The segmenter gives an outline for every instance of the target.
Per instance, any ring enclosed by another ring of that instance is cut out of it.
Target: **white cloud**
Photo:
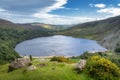
[[[50,18],[42,19],[42,22],[44,22],[52,24],[75,24],[87,22],[96,20],[93,18],[84,17],[76,16],[77,17],[73,16],[69,17],[71,16],[60,16],[58,17],[54,17]]]
[[[30,14],[23,14],[15,12],[8,10],[7,10],[0,8],[0,14],[1,14],[0,16],[1,18],[9,20],[14,22],[21,23],[34,22],[38,22],[50,24],[75,24],[82,23],[95,20],[96,19],[92,18],[78,16],[74,15],[76,16],[63,16],[50,13],[51,12],[54,10],[61,9],[75,10],[79,10],[79,8],[68,8],[64,7],[65,3],[66,5],[68,0],[54,0],[54,3],[50,5],[40,8],[36,13]]]
[[[93,4],[89,4],[90,7],[94,7],[94,5]]]
[[[58,15],[51,14],[48,12],[52,12],[51,11],[63,8],[66,8],[62,5],[65,5],[67,2],[67,0],[56,0],[56,3],[51,6],[46,7],[41,10],[38,12],[33,14],[33,17],[42,18],[42,19],[47,18],[52,18],[60,16]]]
[[[0,8],[0,12],[7,11],[4,9]]]
[[[73,10],[77,11],[81,9],[77,8],[62,8],[65,10]]]
[[[117,5],[120,6],[120,3]]]
[[[44,13],[50,12],[54,10],[60,9],[65,7],[62,6],[66,4],[67,4],[67,0],[54,0],[57,2],[51,6],[46,7],[41,10],[40,12],[46,12]]]
[[[74,16],[64,16],[52,14],[48,13],[54,10],[60,9],[75,10],[79,10],[79,8],[75,8],[73,9],[64,7],[64,6],[67,2],[67,0],[56,0],[56,3],[51,6],[49,6],[45,8],[44,8],[37,13],[33,14],[34,17],[42,19],[41,20],[41,22],[44,22],[52,24],[76,24],[86,22],[95,20],[92,18],[84,17],[76,16],[78,17]]]
[[[94,20],[92,18],[82,17],[77,17],[63,16],[52,14],[48,13],[54,10],[60,9],[75,10],[80,10],[78,8],[70,9],[72,8],[67,8],[62,5],[65,5],[67,2],[67,0],[56,0],[56,3],[51,6],[49,6],[45,8],[44,8],[37,13],[33,14],[34,17],[42,19],[41,21],[44,22],[54,24],[74,24],[81,23],[89,21],[90,21]]]
[[[98,8],[105,8],[107,6],[104,4],[95,4],[94,6]]]
[[[96,11],[99,13],[104,13],[110,15],[112,16],[110,17],[115,16],[116,16],[120,15],[120,8],[112,7],[110,8],[106,8],[98,10]]]

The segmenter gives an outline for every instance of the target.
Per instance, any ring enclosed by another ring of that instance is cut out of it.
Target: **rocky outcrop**
[[[103,46],[110,50],[114,51],[116,47],[119,47],[120,45],[120,26],[119,28],[114,31],[114,32],[106,36],[101,42],[102,46]]]
[[[15,69],[20,68],[27,66],[31,64],[30,58],[26,56],[25,57],[16,59],[16,60],[11,63],[10,63],[9,67],[9,71],[11,71]]]

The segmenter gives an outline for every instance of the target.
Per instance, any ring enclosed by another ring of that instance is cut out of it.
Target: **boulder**
[[[37,66],[42,67],[48,66],[46,65],[48,64],[43,63],[42,63]]]
[[[16,60],[11,63],[10,62],[9,69],[10,71],[15,69],[20,68],[27,66],[31,64],[30,58],[26,56],[25,57],[16,59]]]
[[[36,67],[36,66],[32,65],[28,67],[27,70],[30,71],[38,69]]]
[[[82,71],[85,67],[86,63],[86,60],[82,59],[77,63],[76,68],[78,71]]]

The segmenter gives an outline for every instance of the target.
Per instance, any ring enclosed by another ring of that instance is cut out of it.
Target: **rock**
[[[16,59],[16,60],[11,63],[10,63],[9,67],[9,71],[19,68],[21,68],[27,66],[31,64],[30,58],[26,56],[25,57]]]
[[[36,66],[32,65],[28,67],[27,70],[30,71],[38,69],[36,67]]]
[[[85,68],[86,62],[86,60],[82,60],[84,59],[81,60],[77,63],[76,68],[77,70],[81,71]]]
[[[37,66],[42,67],[48,66],[46,65],[48,64],[43,63],[42,63]]]

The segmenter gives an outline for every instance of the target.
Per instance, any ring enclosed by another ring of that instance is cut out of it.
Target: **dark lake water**
[[[33,56],[76,56],[80,55],[84,52],[86,51],[90,51],[90,52],[94,50],[95,51],[101,51],[106,50],[106,49],[100,46],[96,41],[92,40],[85,39],[79,38],[70,37],[70,36],[55,35],[55,36],[46,37],[42,37],[29,40],[22,42],[16,46],[15,51],[19,53],[21,55],[29,55],[31,54]]]

